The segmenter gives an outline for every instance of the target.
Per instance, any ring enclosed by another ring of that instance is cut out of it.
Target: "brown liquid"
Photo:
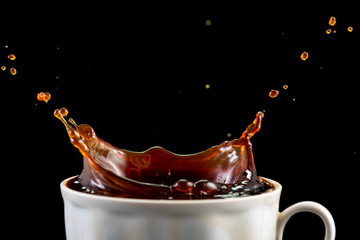
[[[279,92],[278,90],[271,90],[269,93],[269,97],[274,98],[276,98],[278,96]]]
[[[329,20],[329,24],[330,26],[334,26],[336,23],[336,18],[333,16],[331,16]]]
[[[43,101],[47,103],[50,99],[51,98],[51,94],[48,92],[43,93],[45,92],[39,92],[37,95],[38,102],[39,101]]]
[[[13,67],[11,69],[10,67],[10,72],[12,75],[16,75],[17,74],[17,70]]]
[[[9,54],[11,55],[8,55],[8,59],[13,60],[17,59],[15,58],[17,57],[13,54]]]
[[[153,147],[143,152],[134,152],[117,148],[97,137],[94,130],[87,124],[77,125],[74,120],[68,119],[75,127],[70,126],[63,117],[68,113],[66,109],[55,110],[54,115],[63,122],[67,130],[71,143],[78,148],[84,157],[84,168],[81,175],[68,183],[69,187],[79,191],[118,197],[150,199],[197,199],[220,198],[244,196],[262,193],[272,187],[271,184],[258,177],[254,162],[251,144],[249,140],[254,134],[260,130],[261,120],[264,114],[262,112],[258,112],[253,123],[249,125],[240,138],[225,142],[199,153],[188,155],[179,155],[159,147]]]
[[[301,55],[300,58],[302,58],[300,59],[304,61],[308,59],[309,55],[308,52],[304,51]]]

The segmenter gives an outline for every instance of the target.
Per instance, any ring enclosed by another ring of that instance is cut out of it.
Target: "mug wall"
[[[281,189],[279,188],[271,192],[249,197],[227,199],[207,200],[141,200],[113,198],[80,193],[67,188],[62,184],[62,193],[64,198],[66,234],[68,240],[83,239],[91,240],[100,239],[106,239],[151,240],[155,239],[162,240],[174,239],[185,240],[191,239],[206,240],[231,239],[255,240],[275,239],[276,223]]]

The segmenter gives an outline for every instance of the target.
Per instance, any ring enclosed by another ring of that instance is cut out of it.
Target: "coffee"
[[[69,124],[64,117],[69,113],[65,108],[55,110],[54,115],[63,122],[67,130],[71,142],[82,153],[84,160],[84,167],[82,173],[68,183],[69,187],[78,191],[101,195],[129,198],[152,199],[206,199],[235,197],[259,194],[274,187],[257,175],[250,140],[254,134],[260,130],[261,123],[264,113],[258,112],[254,121],[249,125],[240,138],[224,142],[199,153],[188,155],[175,154],[161,147],[153,147],[143,152],[135,152],[117,148],[97,137],[95,132],[91,126],[84,124],[78,126],[72,118],[68,120],[74,127]]]

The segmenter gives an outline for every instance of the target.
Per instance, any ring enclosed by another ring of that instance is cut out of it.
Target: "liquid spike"
[[[78,126],[75,121],[71,118],[69,118],[68,121],[76,127]]]

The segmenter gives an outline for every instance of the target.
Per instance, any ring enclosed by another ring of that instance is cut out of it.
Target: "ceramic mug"
[[[312,212],[321,217],[325,225],[325,240],[335,240],[335,223],[329,211],[320,204],[313,202],[301,202],[293,205],[282,212],[278,210],[282,186],[274,180],[266,179],[275,186],[274,190],[257,195],[243,197],[223,199],[191,200],[155,200],[120,198],[87,194],[70,189],[66,184],[72,177],[61,182],[61,190],[64,201],[66,240],[78,240],[82,239],[91,240],[187,240],[191,239],[204,240],[281,240],[285,225],[291,216],[299,212]]]

